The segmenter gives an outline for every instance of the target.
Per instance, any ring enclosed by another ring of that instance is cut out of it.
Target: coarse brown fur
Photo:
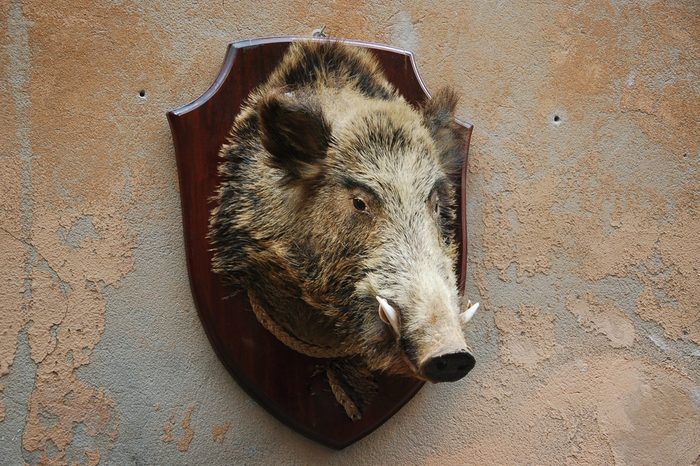
[[[213,268],[233,286],[251,291],[278,324],[295,337],[317,345],[348,348],[371,370],[418,376],[417,368],[426,355],[446,346],[464,346],[457,315],[454,181],[459,175],[463,156],[461,127],[453,121],[457,98],[451,90],[440,91],[419,110],[408,104],[391,85],[370,53],[341,43],[298,42],[291,46],[281,63],[266,82],[251,94],[232,127],[228,143],[221,149],[221,182],[211,216],[209,237],[214,251]],[[396,339],[377,314],[376,294],[390,300],[401,313],[401,337]]]

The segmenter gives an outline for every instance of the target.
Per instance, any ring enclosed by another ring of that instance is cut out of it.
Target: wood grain
[[[210,268],[211,255],[206,237],[212,196],[218,183],[217,168],[219,150],[245,98],[251,90],[263,82],[280,61],[291,42],[298,40],[334,40],[290,37],[237,41],[229,45],[221,71],[210,88],[198,100],[167,113],[173,138],[178,167],[186,254],[191,288],[201,321],[212,345],[223,364],[249,395],[281,421],[306,436],[334,448],[343,448],[373,431],[400,409],[423,385],[418,381],[396,377],[380,376],[379,394],[360,421],[350,421],[335,400],[323,376],[314,374],[321,361],[304,356],[287,348],[261,327],[255,318],[243,293],[232,295],[232,291],[223,286]],[[407,51],[376,44],[346,41],[354,46],[367,48],[378,57],[388,78],[409,102],[417,105],[429,96],[417,72],[412,55]],[[466,231],[466,158],[472,126],[461,123],[468,129],[465,147],[465,162],[458,192],[460,205],[458,237],[461,243],[458,267],[460,292],[465,288],[467,250]]]

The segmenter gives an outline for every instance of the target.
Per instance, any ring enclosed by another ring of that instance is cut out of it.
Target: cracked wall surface
[[[32,1],[0,0],[0,464],[388,464],[601,464],[691,464],[700,462],[700,7],[696,1],[428,2],[270,2]],[[187,285],[174,152],[164,112],[199,97],[217,74],[228,41],[285,34],[306,35],[323,24],[335,36],[387,43],[412,50],[429,90],[452,83],[462,95],[458,114],[475,125],[469,165],[469,297],[483,303],[468,332],[478,363],[468,377],[458,383],[428,386],[375,433],[342,451],[333,452],[287,429],[248,397],[218,362],[200,325]]]

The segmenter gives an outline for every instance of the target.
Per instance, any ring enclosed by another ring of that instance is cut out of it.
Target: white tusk
[[[468,301],[467,305],[468,307],[460,316],[463,323],[466,323],[470,321],[479,307],[480,303],[476,303],[472,305],[471,301]]]
[[[400,335],[400,331],[399,318],[397,311],[383,298],[376,296],[376,298],[379,303],[379,307],[378,312],[381,320],[392,327],[395,332],[397,336]]]

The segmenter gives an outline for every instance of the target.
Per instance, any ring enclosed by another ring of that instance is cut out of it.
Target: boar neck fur
[[[434,141],[431,122],[409,105],[386,79],[374,58],[367,52],[337,43],[302,42],[293,44],[268,81],[251,93],[236,120],[222,151],[219,169],[221,180],[211,215],[209,238],[214,251],[212,267],[235,289],[247,289],[264,304],[271,317],[288,332],[303,341],[323,346],[342,346],[361,356],[369,369],[414,376],[418,353],[416,338],[431,339],[435,336],[420,330],[426,324],[446,328],[437,330],[447,335],[457,323],[456,282],[454,267],[456,260],[454,191],[451,183],[455,176],[436,155],[437,151],[459,153],[457,135],[449,143]],[[309,163],[301,175],[292,176],[277,164],[262,143],[259,103],[278,94],[306,99],[321,110],[332,131],[325,157],[317,163]],[[414,278],[401,266],[412,259],[421,263],[413,269],[424,267],[426,275],[439,275],[438,286],[449,308],[439,318],[429,312],[406,319],[406,334],[398,342],[377,315],[374,294],[383,293],[401,306],[402,312],[410,313],[414,304],[431,297],[419,297],[420,286],[405,293],[392,277],[400,277],[404,286]],[[341,209],[352,209],[351,196],[338,206],[338,194],[357,190],[367,197],[366,187],[392,199],[381,206],[388,220],[399,223],[393,232],[371,227],[367,219]],[[439,179],[440,215],[432,224],[422,212],[423,203]],[[423,232],[418,241],[412,240],[411,228]],[[351,219],[340,225],[340,219]]]

